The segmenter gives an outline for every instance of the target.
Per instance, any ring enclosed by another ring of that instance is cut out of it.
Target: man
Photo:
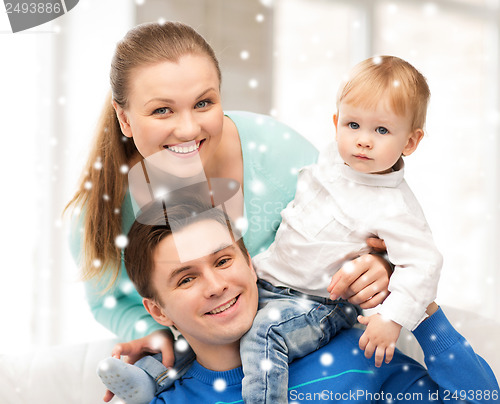
[[[196,203],[191,203],[169,210],[168,219],[156,203],[148,211],[149,217],[145,220],[138,218],[129,234],[129,245],[124,253],[129,276],[143,297],[146,309],[160,324],[176,328],[189,343],[196,355],[196,360],[186,373],[169,389],[158,395],[151,403],[241,403],[241,381],[243,377],[239,348],[240,339],[250,328],[258,306],[257,278],[241,238],[233,233],[234,228],[221,210]],[[366,359],[357,344],[362,330],[352,329],[342,331],[326,346],[309,355],[290,364],[289,401],[296,402],[320,401],[325,402],[392,402],[396,401],[423,402],[447,401],[494,402],[498,400],[499,388],[493,372],[482,358],[476,355],[465,339],[453,328],[436,304],[432,303],[427,310],[428,318],[421,323],[414,333],[426,356],[427,370],[413,360],[397,351],[391,363],[376,369],[373,359]],[[262,363],[264,367],[274,364]]]

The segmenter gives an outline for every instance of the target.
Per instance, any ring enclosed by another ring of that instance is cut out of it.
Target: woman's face
[[[132,71],[129,81],[130,87],[126,110],[114,104],[124,136],[132,138],[140,154],[145,158],[161,151],[168,154],[169,159],[181,163],[190,158],[200,159],[204,167],[214,154],[221,140],[223,124],[223,113],[220,101],[219,80],[216,68],[209,56],[188,54],[183,56],[176,62],[167,61],[141,67]]]

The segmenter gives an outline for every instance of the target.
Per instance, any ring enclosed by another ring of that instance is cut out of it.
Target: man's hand
[[[353,304],[357,304],[364,309],[372,308],[383,302],[388,295],[389,276],[388,265],[387,261],[383,258],[376,255],[367,254],[347,263],[338,271],[333,276],[331,282],[327,289],[330,294],[330,298],[334,300],[340,297],[347,300]]]

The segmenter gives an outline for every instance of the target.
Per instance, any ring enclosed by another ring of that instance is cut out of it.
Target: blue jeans
[[[244,375],[242,390],[244,402],[250,404],[288,404],[288,364],[295,359],[302,357],[318,349],[327,343],[343,328],[351,328],[356,322],[360,309],[344,300],[336,300],[315,296],[305,295],[289,288],[276,287],[265,281],[259,279],[259,310],[249,332],[242,337],[240,349]]]
[[[184,375],[191,365],[195,358],[195,355],[193,351],[186,341],[187,350],[183,352],[175,351],[175,360],[173,368],[172,367],[173,372],[162,364],[162,357],[161,353],[153,355],[146,356],[137,361],[135,365],[142,369],[154,379],[156,383],[156,395],[172,386],[175,381]],[[178,339],[183,338],[181,335]]]

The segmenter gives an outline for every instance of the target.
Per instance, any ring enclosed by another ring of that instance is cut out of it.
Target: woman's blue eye
[[[160,108],[159,108],[153,111],[153,114],[157,114],[162,115],[167,113],[168,112],[168,108],[164,107]]]
[[[348,125],[349,128],[352,129],[359,129],[360,125],[355,122],[350,122]]]
[[[377,127],[376,130],[377,133],[384,135],[388,133],[389,133],[388,129],[384,127]]]
[[[208,100],[204,100],[199,102],[195,105],[195,108],[203,108],[207,107],[210,103],[210,101]]]

